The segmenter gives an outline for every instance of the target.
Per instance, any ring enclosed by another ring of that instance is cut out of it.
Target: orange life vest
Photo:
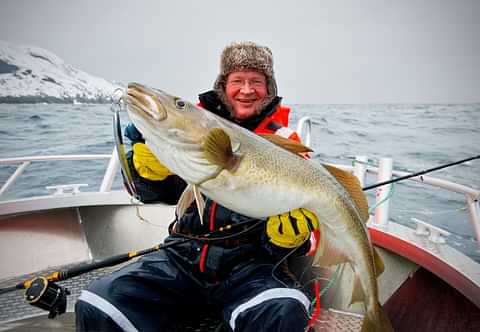
[[[274,113],[266,117],[255,130],[255,133],[262,134],[275,134],[283,137],[289,139],[296,141],[300,143],[300,138],[297,133],[288,127],[288,117],[291,110],[289,107],[279,105]]]
[[[285,106],[279,105],[274,112],[270,115],[264,118],[254,131],[255,133],[260,134],[275,134],[295,141],[301,143],[301,140],[297,133],[288,127],[289,121],[289,114],[291,110],[289,107]],[[197,102],[197,106],[205,108],[201,102]]]

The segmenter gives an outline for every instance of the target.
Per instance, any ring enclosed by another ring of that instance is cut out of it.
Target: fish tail
[[[366,315],[365,315],[361,330],[363,332],[393,332],[394,330],[391,323],[389,318],[383,310],[378,302],[374,311],[367,311]]]

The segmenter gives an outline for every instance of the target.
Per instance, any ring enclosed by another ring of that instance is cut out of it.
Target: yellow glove
[[[137,143],[133,145],[133,163],[135,168],[140,176],[149,180],[156,181],[160,181],[165,179],[169,175],[173,175],[166,167],[161,164],[155,156],[144,143]]]
[[[294,248],[299,246],[309,239],[311,232],[318,229],[318,219],[313,213],[305,209],[301,208],[279,215],[268,217],[266,231],[270,241],[277,246],[285,248]]]

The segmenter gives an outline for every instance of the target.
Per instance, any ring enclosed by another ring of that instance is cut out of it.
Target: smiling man
[[[310,250],[310,237],[318,227],[318,221],[312,213],[304,209],[298,209],[262,220],[253,219],[234,212],[205,197],[205,205],[202,217],[194,202],[170,227],[170,233],[165,242],[188,238],[193,240],[147,255],[116,272],[95,281],[82,293],[76,306],[77,326],[78,331],[174,331],[177,323],[185,319],[185,314],[205,310],[220,311],[225,324],[233,331],[293,331],[304,332],[307,325],[310,300],[285,261],[287,255],[301,256]],[[212,90],[199,95],[200,106],[251,131],[261,134],[273,134],[299,141],[297,134],[288,128],[289,108],[281,106],[273,70],[273,57],[269,48],[250,42],[229,44],[222,52],[219,73]],[[126,135],[132,141],[133,149],[129,154],[128,159],[138,194],[143,202],[163,202],[175,204],[185,187],[185,182],[162,165],[149,150],[140,133],[132,124],[126,128]],[[226,240],[211,242],[204,239],[220,232]]]
[[[234,43],[226,47],[222,53],[220,67],[220,72],[214,84],[214,90],[199,96],[203,104],[205,97],[212,101],[218,98],[225,108],[229,111],[232,118],[237,122],[252,118],[261,114],[272,113],[277,110],[281,100],[277,95],[277,87],[273,70],[273,57],[269,48],[249,42],[242,43]],[[289,110],[285,108],[279,112],[285,113],[287,119]],[[210,109],[207,103],[206,108]],[[217,107],[218,111],[222,107]]]
[[[228,75],[225,91],[227,99],[227,103],[230,104],[233,111],[233,117],[239,121],[247,119],[259,113],[262,109],[262,103],[268,92],[265,75],[261,73],[253,71],[242,71],[238,72],[234,72]]]

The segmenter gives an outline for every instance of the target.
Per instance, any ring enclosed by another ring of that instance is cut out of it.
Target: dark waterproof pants
[[[169,259],[166,251],[160,251],[146,256],[114,273],[93,282],[81,295],[75,307],[77,331],[175,331],[177,323],[188,318],[196,313],[219,309],[227,326],[234,331],[248,331],[303,332],[308,322],[308,314],[309,300],[301,291],[287,287],[272,274],[273,264],[253,260],[237,265],[223,282],[212,284],[202,284],[195,281],[182,271],[182,267]]]

